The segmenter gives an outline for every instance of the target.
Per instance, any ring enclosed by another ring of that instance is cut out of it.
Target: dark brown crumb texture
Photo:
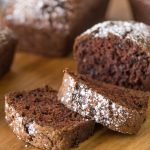
[[[150,89],[150,53],[149,48],[150,40],[150,28],[142,23],[128,22],[106,21],[95,26],[87,31],[77,38],[74,47],[74,53],[79,73],[87,75],[97,80],[104,81],[108,83],[111,83],[129,88],[137,89],[146,91]]]
[[[73,146],[86,139],[93,133],[94,125],[94,121],[81,117],[80,115],[71,111],[58,101],[57,96],[57,92],[46,86],[45,88],[41,88],[30,91],[19,92],[15,92],[10,94],[6,96],[5,100],[6,100],[5,110],[6,114],[6,119],[13,131],[18,137],[35,146],[40,148],[49,149],[68,149]]]

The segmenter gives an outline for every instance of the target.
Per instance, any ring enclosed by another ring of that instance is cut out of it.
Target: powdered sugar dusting
[[[29,135],[34,135],[35,136],[37,132],[36,129],[35,125],[36,127],[36,123],[35,122],[31,122],[26,125],[26,126],[28,130]]]
[[[105,22],[97,24],[83,33],[82,35],[85,35],[90,34],[94,36],[95,37],[99,37],[103,38],[108,36],[109,34],[113,34],[122,38],[130,39],[136,42],[142,43],[143,44],[147,44],[147,42],[150,42],[150,27],[146,25],[143,23],[139,23],[132,21],[126,22],[128,21],[105,21]]]
[[[73,79],[69,76],[67,77],[64,77],[63,83],[61,83],[65,86],[63,88],[65,89],[66,93],[67,94],[63,96],[65,97],[62,97],[61,101],[62,99],[62,102],[67,102],[68,103],[69,102],[72,95],[73,90],[74,92],[75,83]],[[60,90],[64,90],[60,88],[59,92],[60,91],[59,93],[64,92]],[[70,85],[69,87],[68,85],[68,80]],[[67,76],[67,74],[65,75]]]
[[[27,123],[27,119],[26,117],[22,117],[21,114],[17,113],[17,112],[14,108],[14,107],[8,104],[6,100],[5,103],[5,111],[6,115],[5,119],[8,121],[9,125],[13,130],[13,131],[17,136],[19,140],[24,138],[26,139],[25,141],[29,143],[31,143],[33,142],[29,140],[32,139],[29,137],[31,137],[35,136],[33,137],[39,136],[40,132],[38,129],[38,126],[34,121]],[[6,98],[7,100],[7,97]]]
[[[33,23],[33,25],[35,25],[39,28],[41,28],[47,26],[49,27],[50,25],[54,27],[52,28],[57,28],[58,32],[60,30],[66,31],[67,33],[69,26],[66,21],[66,17],[67,18],[69,13],[72,13],[68,11],[69,12],[65,11],[72,8],[72,6],[68,3],[66,3],[66,0],[24,0],[26,1],[19,0],[15,0],[15,2],[13,2],[13,9],[11,13],[11,11],[9,12],[8,10],[6,17],[7,20],[11,20],[24,24]]]
[[[66,73],[65,72],[64,79],[65,82],[62,83],[61,90],[58,95],[62,103],[68,107],[70,109],[76,112],[77,112],[83,116],[88,116],[92,119],[93,119],[97,122],[102,124],[105,126],[112,128],[116,130],[120,130],[117,128],[121,128],[128,119],[134,117],[132,110],[130,111],[129,112],[128,108],[122,106],[112,101],[106,97],[105,98],[102,94],[98,93],[93,89],[89,87],[85,84],[80,81],[81,82],[76,82],[76,80],[70,75]],[[67,88],[63,88],[66,87],[66,86],[67,84]]]
[[[17,133],[18,138],[20,139],[19,135],[24,133],[24,129],[22,123],[23,125],[23,119],[15,110],[11,105],[10,107],[6,101],[5,104],[5,111],[7,115],[6,115],[5,119],[9,122],[11,120],[8,120],[12,117],[11,116],[14,116],[15,119],[8,125],[13,128],[13,131],[16,135]],[[8,113],[11,112],[11,115],[10,117]]]
[[[10,36],[11,32],[7,27],[3,28],[5,27],[0,27],[0,44],[4,44],[8,43],[8,36]]]

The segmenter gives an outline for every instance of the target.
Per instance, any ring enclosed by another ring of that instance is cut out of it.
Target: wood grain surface
[[[37,150],[37,149],[29,145],[26,147],[25,143],[17,139],[13,132],[9,128],[5,121],[4,114],[4,94],[8,92],[12,91],[37,88],[47,84],[51,86],[55,89],[58,89],[61,83],[63,75],[62,71],[65,67],[72,69],[70,70],[75,70],[75,63],[73,59],[72,55],[62,58],[45,58],[41,56],[37,56],[30,54],[21,53],[17,53],[11,70],[7,75],[0,80],[0,150]],[[115,132],[109,130],[99,125],[98,125],[96,130],[93,136],[86,141],[82,143],[76,148],[73,150],[150,150],[150,110],[149,108],[146,121],[137,135],[125,135]],[[110,4],[109,9],[106,16],[107,19],[118,20],[127,20],[132,19],[131,12],[128,5],[127,1],[123,0],[112,0]]]

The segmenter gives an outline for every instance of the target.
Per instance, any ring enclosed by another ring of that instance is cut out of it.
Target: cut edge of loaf
[[[49,126],[43,126],[39,125],[33,120],[34,121],[29,121],[29,120],[25,115],[25,117],[18,113],[13,106],[12,106],[7,102],[9,99],[9,94],[5,96],[5,118],[11,128],[18,138],[23,140],[27,143],[31,144],[36,147],[44,149],[48,149],[51,148],[55,150],[62,149],[66,149],[66,150],[77,145],[87,139],[93,134],[95,122],[92,120],[86,120],[79,123],[66,129],[64,128],[60,129],[54,129],[53,127]]]
[[[63,81],[58,94],[58,97],[65,106],[74,111],[85,117],[85,116],[89,116],[90,118],[95,120],[96,122],[101,124],[104,126],[108,127],[108,128],[122,133],[135,134],[138,132],[141,127],[142,123],[145,121],[146,117],[146,109],[144,109],[140,111],[123,106],[103,96],[103,94],[99,93],[95,90],[88,86],[84,81],[80,80],[80,77],[78,81],[77,82],[73,73],[68,72],[68,70],[65,70],[64,73]],[[89,97],[92,96],[92,98]]]
[[[150,40],[150,26],[146,25],[142,23],[131,21],[105,21],[95,25],[87,30],[76,38],[73,49],[74,49],[74,57],[76,62],[78,73],[86,75],[90,75],[94,79],[99,80],[97,81],[102,81],[124,87],[137,90],[150,91],[150,53],[149,48]]]

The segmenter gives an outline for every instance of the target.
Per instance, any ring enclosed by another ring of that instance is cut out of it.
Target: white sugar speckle
[[[46,26],[50,26],[50,25],[57,29],[58,31],[60,30],[67,34],[69,29],[68,23],[66,18],[68,18],[68,14],[72,14],[72,11],[69,11],[72,9],[72,5],[64,0],[37,0],[27,0],[23,1],[19,0],[15,0],[14,4],[13,2],[13,7],[12,12],[9,12],[8,10],[6,17],[7,20],[11,20],[16,21],[22,24],[22,23],[27,24],[30,22],[31,23],[33,22],[36,27],[41,28]]]
[[[84,32],[81,36],[84,35],[82,36],[89,34],[93,35],[95,37],[102,37],[100,38],[106,37],[110,34],[112,34],[118,36],[122,38],[130,39],[136,42],[145,46],[146,46],[147,43],[150,42],[150,27],[146,25],[143,23],[137,23],[132,21],[126,22],[128,21],[106,21],[95,25],[91,28]]]
[[[8,38],[11,33],[11,32],[7,27],[3,28],[5,27],[0,27],[0,43],[1,45],[4,44],[8,43]],[[7,107],[7,106],[6,105],[6,107]]]
[[[58,92],[60,93],[59,97],[62,103],[63,103],[70,109],[76,112],[77,112],[83,116],[87,116],[91,118],[97,120],[95,121],[109,127],[113,126],[114,127],[117,129],[124,124],[129,117],[130,115],[132,118],[132,112],[128,113],[128,109],[120,105],[108,98],[103,95],[98,93],[93,89],[87,85],[81,82],[77,82],[74,78],[74,77],[69,74],[65,73],[64,78],[62,78],[66,81],[67,79],[67,82],[63,82],[61,88],[59,89],[63,89],[63,92]],[[68,96],[68,92],[70,93]],[[71,81],[71,85],[70,83]]]
[[[80,93],[83,97],[86,93],[84,89],[81,89]]]
[[[27,128],[28,128],[29,135],[35,135],[36,131],[35,127],[35,123],[34,122],[30,122],[32,123],[27,124]]]

